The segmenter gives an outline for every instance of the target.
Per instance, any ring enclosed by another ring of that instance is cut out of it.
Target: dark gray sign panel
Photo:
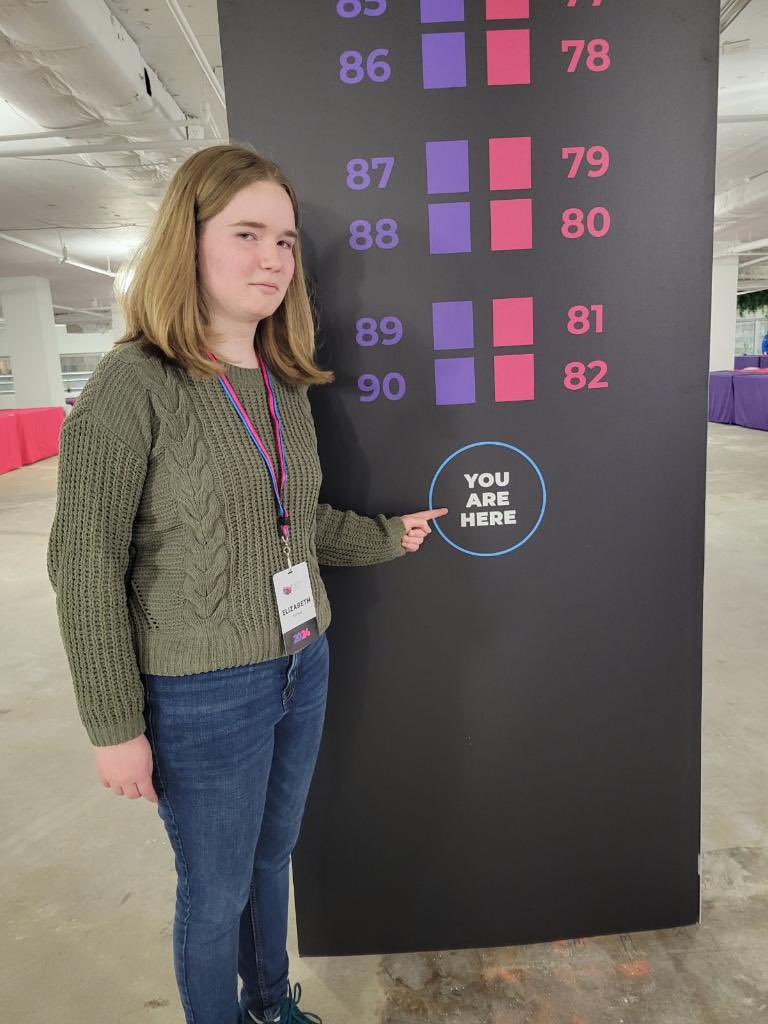
[[[312,390],[324,476],[324,500],[368,514],[449,507],[420,554],[372,568],[323,570],[333,606],[330,694],[325,738],[294,862],[300,949],[312,955],[477,947],[695,923],[699,913],[700,701],[706,419],[719,5],[715,0],[420,0],[325,0],[318,2],[219,0],[230,135],[253,143],[287,171],[303,200],[302,242],[317,298],[322,360],[338,373],[335,386]]]

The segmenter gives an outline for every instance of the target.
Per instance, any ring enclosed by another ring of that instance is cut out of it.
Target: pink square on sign
[[[495,400],[499,402],[526,401],[534,399],[534,356],[530,354],[517,354],[494,356]]]
[[[490,190],[531,189],[531,137],[503,137],[489,139],[489,180]]]
[[[487,49],[487,85],[511,85],[530,84],[531,78],[530,45],[530,31],[526,29],[505,29],[486,31]]]
[[[529,18],[530,14],[529,7],[529,0],[486,0],[486,17],[488,20],[505,19],[518,19]]]
[[[532,249],[532,201],[528,198],[515,199],[490,200],[491,251]]]
[[[492,300],[493,322],[493,346],[518,345],[532,345],[534,341],[533,332],[533,297],[520,297],[518,298],[497,298]]]

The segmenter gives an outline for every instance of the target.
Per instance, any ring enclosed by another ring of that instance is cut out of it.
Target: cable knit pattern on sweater
[[[185,621],[190,627],[204,628],[207,623],[220,626],[226,621],[228,589],[227,571],[229,558],[226,533],[217,485],[208,457],[203,431],[178,374],[166,371],[164,380],[159,384],[150,378],[146,384],[164,436],[168,475],[177,500],[177,509],[187,540],[188,555],[185,559],[182,592],[186,600],[182,607]]]
[[[286,565],[276,526],[274,496],[261,459],[216,380],[200,381],[137,343],[112,349],[99,363],[61,430],[56,511],[48,545],[47,564],[81,720],[94,745],[121,743],[144,732],[142,672],[182,676],[266,660],[284,655],[271,575]],[[307,387],[285,382],[271,375],[283,423],[288,471],[286,498],[292,525],[291,541],[293,562],[307,561],[321,633],[327,628],[332,614],[318,565],[371,565],[401,556],[404,525],[399,516],[367,516],[317,503],[322,475]],[[273,458],[274,442],[261,370],[223,364],[230,380]]]

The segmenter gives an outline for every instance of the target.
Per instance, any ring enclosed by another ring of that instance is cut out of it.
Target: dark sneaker
[[[301,987],[299,983],[295,983],[292,993],[289,984],[288,993],[280,1007],[280,1015],[279,1020],[280,1024],[322,1024],[321,1018],[315,1014],[303,1011],[298,1006],[301,996]]]
[[[278,1016],[272,1016],[268,1018],[256,1016],[252,1011],[246,1009],[246,1015],[244,1020],[244,1024],[251,1024],[251,1022],[255,1022],[255,1024],[283,1024],[282,1010]]]

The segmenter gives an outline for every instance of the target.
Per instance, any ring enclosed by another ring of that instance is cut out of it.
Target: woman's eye
[[[255,234],[247,232],[238,233],[237,237],[245,239],[252,239],[256,240],[259,238]],[[295,244],[287,240],[281,240],[281,244],[286,245],[289,250],[293,249],[294,245]]]

